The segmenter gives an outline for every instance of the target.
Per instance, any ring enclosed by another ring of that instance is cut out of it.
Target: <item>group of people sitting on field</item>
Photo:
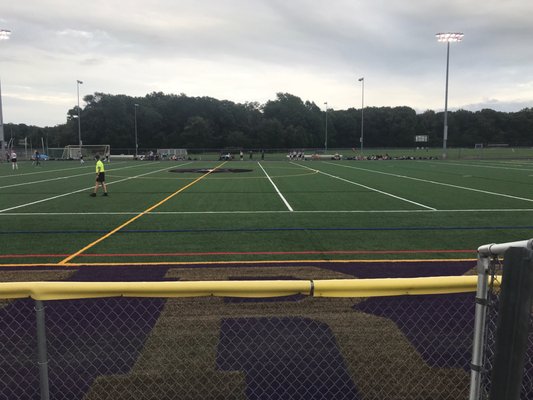
[[[372,155],[368,156],[358,155],[346,158],[349,160],[435,160],[439,158],[437,157],[429,156],[421,157],[423,156],[418,157],[410,156],[396,156],[392,157],[387,154],[383,155],[379,154],[380,155]]]
[[[231,153],[227,152],[222,152],[219,157],[219,161],[229,161],[234,159],[234,157]]]

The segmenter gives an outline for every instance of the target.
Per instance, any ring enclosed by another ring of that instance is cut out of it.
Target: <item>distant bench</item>
[[[314,154],[310,155],[306,155],[303,157],[307,160],[339,160],[343,159],[343,156],[338,154]]]
[[[134,155],[116,154],[112,154],[111,156],[110,154],[110,159],[119,160],[132,160],[134,159]]]

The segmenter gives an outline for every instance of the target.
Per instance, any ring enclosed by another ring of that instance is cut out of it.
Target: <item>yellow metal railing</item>
[[[477,276],[447,276],[443,277],[368,279],[307,280],[222,281],[152,282],[8,282],[0,283],[0,299],[32,298],[36,300],[56,300],[113,297],[201,297],[206,296],[264,298],[300,294],[318,297],[367,297],[434,294],[476,292]],[[494,283],[499,286],[500,278]]]

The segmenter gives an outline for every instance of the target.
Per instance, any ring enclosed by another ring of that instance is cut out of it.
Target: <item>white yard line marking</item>
[[[398,196],[394,195],[390,193],[386,192],[358,183],[349,180],[327,173],[320,170],[313,169],[303,165],[297,164],[294,165],[299,165],[303,168],[309,169],[315,171],[317,171],[322,174],[357,186],[359,186],[369,190],[391,197],[402,201],[410,203],[429,210],[437,210],[434,208],[414,201]],[[336,163],[332,165],[337,165]]]
[[[476,164],[472,163],[468,163],[450,162],[448,161],[444,163],[440,163],[434,162],[429,161],[417,160],[417,162],[435,165],[442,166],[447,165],[464,166],[482,168],[498,169],[505,170],[529,171],[533,170],[530,168],[522,168],[510,167],[490,165],[483,165],[479,163]]]
[[[79,174],[72,175],[47,179],[35,181],[21,183],[2,186],[0,186],[0,189],[12,188],[13,187],[23,186],[42,183],[54,181],[67,179],[75,177],[78,177],[86,175],[94,175],[94,171],[90,170],[92,171]],[[112,172],[126,169],[139,167],[141,165],[135,165],[119,168],[108,170],[105,172]],[[108,174],[109,177],[112,174]]]
[[[258,164],[263,171],[266,176],[270,182],[281,199],[290,212],[294,211],[293,209],[284,197],[270,177],[261,164],[261,163],[258,162]]]
[[[402,175],[373,170],[357,167],[326,162],[325,163],[346,168],[354,169],[369,172],[402,178],[427,183],[449,187],[486,194],[503,197],[530,202],[533,202],[533,199],[526,198],[504,194],[503,193],[493,192],[456,185],[435,181],[418,178]]]
[[[7,208],[0,210],[0,213],[5,213],[5,212],[37,204],[52,200],[63,197],[82,192],[91,189],[95,186],[91,185],[90,187],[85,187],[85,188],[70,192],[31,202],[12,207]],[[108,183],[107,184],[108,186],[114,184],[126,181],[140,177],[159,172],[167,170],[170,168],[174,168],[176,166],[168,167],[154,171],[149,172],[135,176]],[[182,164],[179,166],[189,164],[192,162],[187,162],[189,163]]]
[[[12,173],[5,175],[0,175],[0,179],[3,178],[10,178],[23,176],[43,174],[48,173],[60,171],[65,171],[81,169],[86,169],[90,166],[91,170],[95,167],[90,164],[87,165],[80,166],[70,168],[50,169],[43,169],[38,171],[21,173]],[[117,163],[113,163],[113,165],[117,165],[125,163],[126,162],[115,162]]]
[[[414,210],[312,210],[292,211],[284,210],[260,210],[252,211],[248,210],[242,211],[154,211],[148,212],[145,214],[162,215],[201,215],[224,214],[307,214],[380,214],[403,213],[407,214],[414,213],[459,213],[512,212],[533,212],[533,208],[529,209],[464,209]],[[0,217],[5,216],[58,216],[67,215],[72,216],[95,215],[136,215],[143,211],[133,211],[129,212],[38,212],[26,212],[2,213]]]

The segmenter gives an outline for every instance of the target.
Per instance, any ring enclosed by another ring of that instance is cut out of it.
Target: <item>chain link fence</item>
[[[38,379],[43,367],[47,367],[50,399],[306,399],[468,399],[475,293],[453,294],[354,298],[320,298],[297,294],[273,298],[202,297],[180,298],[137,298],[115,297],[92,299],[43,301],[46,332],[47,356],[39,361],[37,342],[36,301],[29,299],[10,300],[0,304],[0,399],[40,399],[42,386]]]
[[[503,267],[497,255],[503,253],[504,245],[481,246],[477,276],[403,279],[389,279],[261,281],[119,283],[101,282],[92,285],[92,295],[84,296],[88,283],[79,282],[39,283],[46,291],[38,293],[36,287],[0,285],[0,399],[384,399],[458,399],[483,400],[490,398],[491,379],[496,349],[496,332],[500,302],[500,278]],[[533,398],[533,338],[530,318],[527,354],[521,391],[521,399]],[[173,290],[183,291],[179,298],[174,297]]]
[[[490,398],[492,375],[495,366],[496,340],[500,307],[500,298],[501,292],[498,286],[493,285],[495,281],[503,272],[503,263],[500,257],[496,256],[490,258],[488,271],[489,279],[487,303],[487,310],[483,353],[484,357],[481,372],[481,387],[479,399],[486,400]],[[521,399],[533,399],[533,310],[532,308],[528,322],[528,343],[520,396]]]

